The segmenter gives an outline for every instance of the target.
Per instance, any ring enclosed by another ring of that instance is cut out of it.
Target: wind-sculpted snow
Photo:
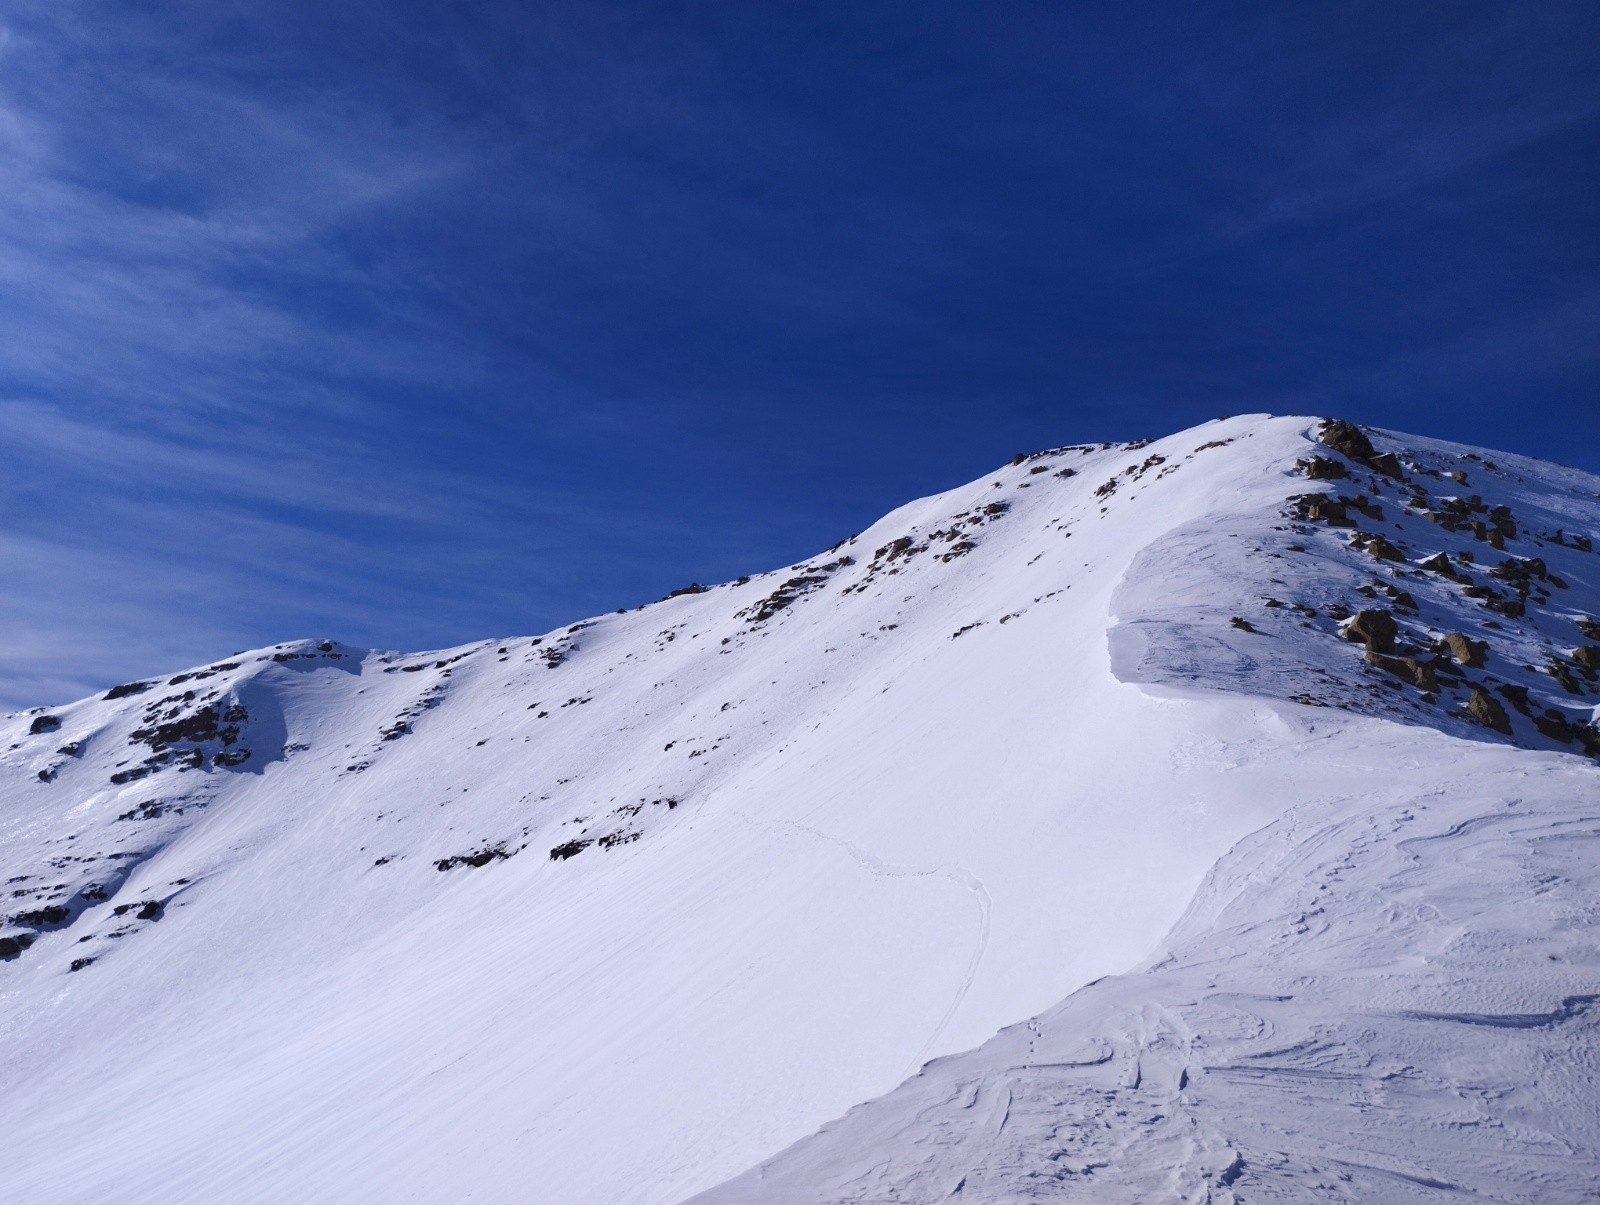
[[[1540,1075],[1559,1088],[1531,1099],[1527,1059],[1589,1025],[1596,986],[1579,944],[1594,864],[1574,819],[1595,799],[1592,741],[1595,483],[1563,470],[1396,436],[1366,448],[1314,420],[1252,416],[1135,444],[1053,448],[896,513],[806,562],[532,636],[410,656],[305,640],[122,686],[103,697],[0,719],[0,1043],[5,1071],[0,1199],[23,1201],[429,1201],[674,1202],[724,1181],[877,1096],[718,1200],[924,1200],[923,1191],[1009,1201],[1091,1182],[1148,1201],[1156,1168],[1185,1193],[1289,1190],[1352,1168],[1354,1200],[1471,1172],[1443,1167],[1447,1115],[1477,1135],[1471,1165],[1550,1179],[1555,1200],[1591,1157],[1594,1096],[1580,1060]],[[1373,1181],[1356,1150],[1402,1094],[1422,1128],[1364,1162],[1414,1179]],[[1533,1152],[1542,1127],[1569,1145],[1566,1171],[1547,1171]],[[1001,1094],[1020,1042],[1054,1050]],[[1410,1057],[1415,1073],[1361,1079],[1370,1033],[1375,1067]],[[1183,915],[1166,964],[1131,975]],[[1465,471],[1482,498],[1452,498],[1441,474]],[[924,1098],[952,1067],[976,1088]]]
[[[1307,506],[1304,486],[1285,495],[1282,471],[1245,475],[1208,510],[1145,544],[1115,592],[1109,643],[1117,677],[1192,708],[1245,714],[1274,698],[1270,711],[1296,732],[1271,754],[1284,768],[1280,816],[1219,861],[1181,922],[1142,969],[1100,980],[967,1054],[935,1061],[901,1087],[696,1201],[699,1205],[975,1201],[1409,1201],[1473,1195],[1494,1201],[1589,1202],[1600,1183],[1600,895],[1600,775],[1593,723],[1600,595],[1592,539],[1600,523],[1598,481],[1577,472],[1410,437],[1385,437],[1356,457],[1280,455],[1271,464],[1346,486],[1347,492]],[[1484,491],[1461,498],[1469,470]],[[1335,718],[1345,711],[1399,722]],[[1262,520],[1280,498],[1279,522]]]
[[[1227,689],[1380,715],[1479,739],[1507,737],[1529,747],[1600,753],[1593,723],[1600,685],[1600,561],[1588,532],[1600,531],[1600,479],[1573,470],[1413,437],[1380,436],[1391,476],[1319,449],[1296,470],[1347,475],[1300,483],[1284,501],[1278,474],[1241,483],[1234,504],[1195,519],[1149,544],[1137,558],[1113,604],[1119,622],[1111,633],[1114,666],[1121,679],[1157,687]],[[1350,618],[1364,611],[1387,615],[1396,631],[1379,646],[1353,639]],[[1276,501],[1279,521],[1263,524],[1263,513]]]
[[[1600,1037],[1594,874],[1600,859],[1600,773],[1572,758],[1466,746],[1440,736],[1356,722],[1331,739],[1314,720],[1281,751],[1301,765],[1310,796],[1224,857],[1158,956],[1142,970],[1101,980],[969,1053],[937,1061],[892,1094],[859,1108],[754,1172],[695,1199],[697,1205],[836,1202],[1051,1201],[1404,1201],[1464,1198],[1529,1202],[1589,1202],[1600,1177],[1596,1130]],[[1350,769],[1352,761],[1385,768],[1381,783]]]

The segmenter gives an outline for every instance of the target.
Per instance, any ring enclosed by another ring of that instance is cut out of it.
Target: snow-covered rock
[[[1430,440],[1251,415],[1144,444],[1055,448],[905,508],[809,562],[547,633],[411,657],[301,641],[0,721],[0,1129],[0,1199],[24,1201],[376,1201],[725,1202],[1300,1199],[1404,1200],[1464,1190],[1511,1200],[1585,1200],[1600,1175],[1595,1070],[1596,672],[1600,665],[1600,480],[1568,469]]]

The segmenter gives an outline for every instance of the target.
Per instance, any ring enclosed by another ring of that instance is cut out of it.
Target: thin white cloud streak
[[[459,389],[481,371],[476,352],[401,310],[384,331],[350,333],[293,312],[259,279],[275,275],[342,288],[370,283],[326,239],[375,207],[400,203],[449,184],[467,161],[432,129],[407,127],[338,97],[272,104],[190,80],[135,74],[133,117],[103,114],[114,135],[178,153],[226,130],[228,154],[197,172],[208,187],[232,173],[239,182],[187,211],[133,200],[93,178],[66,118],[98,82],[48,71],[52,49],[10,34],[0,44],[0,557],[0,706],[64,700],[119,679],[198,661],[246,644],[316,633],[359,637],[408,612],[427,613],[429,624],[399,623],[401,630],[448,629],[464,612],[428,568],[478,560],[501,515],[543,515],[554,530],[575,518],[562,498],[530,484],[503,485],[413,460],[397,465],[381,439],[385,412],[364,393],[387,383]],[[56,30],[103,56],[95,34],[64,9]],[[473,597],[506,603],[511,591],[478,581]],[[387,536],[370,544],[344,534],[376,521]],[[135,64],[145,47],[118,47]]]

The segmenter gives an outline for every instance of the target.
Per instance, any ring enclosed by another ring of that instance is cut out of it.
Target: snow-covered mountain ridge
[[[412,657],[301,641],[0,721],[0,866],[9,896],[0,941],[6,1199],[678,1201],[830,1126],[707,1200],[1152,1200],[1335,1194],[1368,1201],[1499,1184],[1505,1199],[1579,1199],[1596,1174],[1592,1049],[1596,672],[1600,667],[1600,480],[1546,463],[1309,419],[1249,416],[1144,444],[1056,448],[905,508],[809,562],[551,632]]]

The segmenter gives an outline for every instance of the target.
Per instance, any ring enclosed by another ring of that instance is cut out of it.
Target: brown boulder
[[[1406,681],[1424,692],[1438,692],[1439,683],[1431,665],[1409,656],[1403,657],[1386,656],[1369,648],[1365,656],[1366,661],[1382,670]]]
[[[1359,461],[1365,461],[1375,454],[1375,449],[1365,434],[1355,425],[1343,420],[1329,420],[1323,424],[1319,432],[1319,437],[1324,444],[1336,452]]]
[[[1458,631],[1446,635],[1439,643],[1437,650],[1440,654],[1448,656],[1468,668],[1478,668],[1484,666],[1488,645],[1487,641],[1475,641]]]
[[[1385,453],[1369,457],[1368,462],[1370,466],[1378,472],[1391,478],[1398,479],[1403,478],[1403,471],[1399,461],[1392,453]]]
[[[1363,610],[1357,613],[1344,628],[1343,635],[1347,641],[1364,644],[1371,652],[1386,653],[1393,649],[1398,630],[1398,624],[1390,611],[1380,608]]]
[[[1549,710],[1533,717],[1533,723],[1540,733],[1550,739],[1569,745],[1575,736],[1573,727],[1565,717],[1553,710]]]
[[[1296,465],[1310,480],[1327,480],[1347,478],[1349,473],[1346,467],[1339,461],[1318,455],[1314,455],[1308,459],[1297,460]]]
[[[1584,645],[1576,648],[1572,654],[1572,659],[1582,668],[1592,673],[1600,668],[1600,646],[1594,645]]]
[[[1529,714],[1530,709],[1528,688],[1521,685],[1507,683],[1498,686],[1495,691],[1506,699],[1516,708],[1525,714]]]
[[[1546,672],[1566,691],[1571,694],[1579,695],[1584,693],[1582,685],[1569,667],[1558,658],[1552,656],[1547,659]]]
[[[1445,553],[1441,551],[1419,562],[1419,567],[1449,579],[1459,581],[1464,579]]]
[[[1472,686],[1467,708],[1470,715],[1481,724],[1503,734],[1510,735],[1512,730],[1508,714],[1503,706],[1491,695],[1478,686]]]
[[[1381,536],[1375,535],[1370,540],[1365,547],[1368,554],[1381,561],[1403,562],[1406,558],[1404,552],[1397,546]]]

